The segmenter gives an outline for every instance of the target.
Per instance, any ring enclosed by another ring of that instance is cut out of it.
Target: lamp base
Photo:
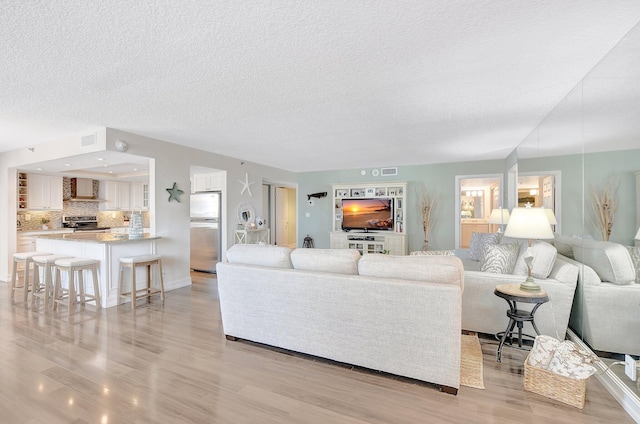
[[[532,277],[529,276],[520,286],[520,289],[526,291],[540,291],[541,287],[536,283],[535,282]]]

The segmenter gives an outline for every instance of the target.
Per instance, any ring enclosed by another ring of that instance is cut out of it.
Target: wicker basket
[[[565,403],[574,407],[582,409],[584,406],[586,394],[586,379],[580,380],[572,379],[552,372],[544,369],[534,367],[529,364],[529,357],[527,356],[524,365],[524,390],[528,391]]]

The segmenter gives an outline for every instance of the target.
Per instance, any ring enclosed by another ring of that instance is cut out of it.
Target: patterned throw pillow
[[[455,256],[455,251],[453,250],[428,250],[426,251],[413,251],[409,254],[412,255],[438,255]]]
[[[570,341],[563,341],[558,346],[549,365],[548,370],[557,374],[574,379],[586,379],[598,370],[591,364],[597,359],[592,354],[578,349],[576,345]]]
[[[484,256],[481,261],[480,266],[480,272],[486,272],[504,274],[511,274],[517,261],[520,247],[519,243],[509,243],[507,244],[492,244],[486,247]]]
[[[529,354],[529,365],[539,368],[547,369],[557,348],[561,342],[558,340],[552,337],[544,335],[539,335],[535,338],[533,346]]]
[[[636,283],[640,284],[640,247],[636,246],[625,246],[629,252],[630,255],[634,266],[635,267],[636,277]]]
[[[499,243],[502,233],[478,233],[474,232],[471,237],[470,246],[468,257],[469,259],[479,261],[483,260],[484,253],[488,245],[496,244]]]

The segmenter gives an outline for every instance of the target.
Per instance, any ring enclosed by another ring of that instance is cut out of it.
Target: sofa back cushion
[[[636,278],[634,266],[630,255],[627,249],[622,245],[612,242],[587,239],[583,239],[581,243],[574,245],[573,250],[575,259],[580,262],[592,268],[598,275],[602,281],[623,285],[634,283]]]
[[[294,269],[328,272],[334,273],[356,275],[358,274],[358,262],[361,257],[359,251],[352,249],[319,249],[299,248],[291,252],[291,259]]]
[[[552,245],[544,241],[534,240],[532,243],[532,253],[533,257],[532,268],[532,276],[541,279],[547,279],[553,269],[556,260],[557,252],[556,248]],[[518,239],[503,237],[501,243],[508,243],[517,242],[520,244],[520,248],[517,261],[513,270],[513,275],[528,275],[528,270],[524,259],[527,253],[528,247],[528,240],[524,239]]]
[[[291,248],[270,245],[248,244],[236,244],[227,251],[227,261],[230,263],[271,267],[282,268],[292,268],[291,257]]]
[[[443,255],[394,256],[379,254],[367,254],[362,257],[358,263],[358,273],[363,276],[409,280],[453,284],[457,284],[463,287],[464,277],[464,271],[461,260],[455,256]]]

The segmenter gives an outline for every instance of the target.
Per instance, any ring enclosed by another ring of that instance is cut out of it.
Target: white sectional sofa
[[[575,259],[564,259],[580,267],[580,275],[570,322],[571,327],[593,349],[597,351],[640,355],[640,286],[637,275],[639,247],[626,247],[617,243],[563,236],[557,236],[553,243],[558,251]]]
[[[234,245],[227,253],[227,262],[217,264],[217,277],[223,328],[228,340],[243,339],[428,382],[438,385],[442,391],[456,394],[460,383],[461,306],[464,278],[461,261],[454,257],[427,257],[372,255],[361,257],[357,251],[345,249],[290,249],[282,247],[258,245]]]
[[[526,279],[527,269],[524,259],[528,241],[504,238],[497,234],[473,233],[471,243],[471,248],[467,250],[445,251],[446,254],[454,254],[462,259],[465,272],[465,288],[462,299],[462,328],[466,330],[492,334],[504,331],[509,321],[506,315],[508,305],[504,299],[497,297],[494,293],[495,286],[501,284],[521,284]],[[535,322],[541,333],[555,338],[564,339],[569,323],[569,319],[577,284],[579,268],[576,264],[557,254],[556,248],[549,243],[535,240],[533,247],[533,279],[548,293],[550,301],[539,307],[535,314]],[[493,266],[490,260],[484,260],[487,248],[497,244],[497,249],[506,251],[505,245],[517,244],[519,248],[509,251],[516,256],[508,260],[495,261],[500,266]],[[534,305],[518,303],[518,309],[530,310]],[[524,328],[528,333],[533,335],[533,328]],[[430,252],[412,252],[412,255],[426,254]],[[492,272],[483,271],[483,265]]]

